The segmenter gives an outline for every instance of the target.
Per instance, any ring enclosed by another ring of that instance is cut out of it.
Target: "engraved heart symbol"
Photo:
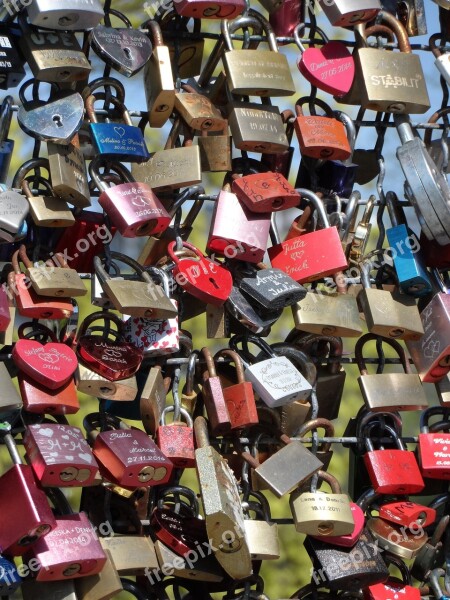
[[[60,388],[70,380],[77,367],[77,357],[71,348],[64,344],[51,342],[43,345],[35,340],[19,339],[16,343],[12,351],[12,357],[18,368],[34,380],[44,386],[52,390]]]
[[[300,71],[312,84],[320,89],[336,96],[343,96],[349,91],[352,85],[355,73],[355,68],[354,59],[344,44],[338,41],[332,41],[325,44],[321,49],[317,48],[308,48],[298,60],[297,65]]]
[[[69,461],[73,461],[74,459],[74,457],[72,456],[68,455],[64,457],[65,459]]]
[[[68,435],[61,435],[61,438],[66,440],[70,439]]]
[[[125,129],[122,127],[114,127],[115,134],[116,133],[121,137],[123,137],[125,133]]]
[[[39,434],[46,437],[50,438],[53,437],[53,430],[50,428],[43,428],[39,429]],[[51,455],[53,455],[52,453]]]
[[[88,463],[93,463],[94,461],[93,457],[91,454],[87,453],[82,453],[78,454],[78,456],[80,459]]]

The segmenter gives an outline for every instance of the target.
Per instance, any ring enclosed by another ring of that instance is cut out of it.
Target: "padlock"
[[[253,335],[244,336],[237,335],[230,339],[229,346],[237,352],[237,344],[242,342],[245,354],[243,362],[245,369],[244,375],[246,380],[252,383],[254,390],[261,400],[271,408],[285,405],[298,400],[306,400],[310,394],[312,387],[302,374],[295,367],[289,359],[284,356],[278,356],[264,340]],[[248,342],[252,342],[262,350],[269,358],[265,359],[257,357],[255,363],[255,359],[248,351]],[[254,364],[248,364],[248,358]]]
[[[254,263],[261,262],[266,251],[270,226],[270,214],[266,212],[252,212],[231,189],[229,184],[225,183],[218,195],[214,208],[208,238],[207,249],[225,256],[227,258],[234,258]],[[230,214],[234,216],[230,221]]]
[[[355,545],[351,548],[340,548],[309,536],[305,537],[304,546],[312,560],[315,571],[313,575],[315,583],[326,585],[327,589],[334,590],[344,590],[358,593],[360,589],[386,580],[389,573],[380,551],[371,532],[365,527]],[[361,561],[361,556],[365,557]]]
[[[90,576],[86,576],[76,579],[72,582],[70,579],[63,582],[52,582],[53,585],[62,583],[66,584],[75,584],[76,592],[76,600],[98,600],[99,598],[116,595],[123,591],[123,586],[119,575],[112,560],[112,556],[109,550],[105,550],[106,561],[100,573]],[[110,538],[101,538],[101,540],[106,540]],[[45,585],[44,583],[38,584],[33,585]],[[71,600],[72,598],[67,597],[67,600]]]
[[[182,84],[180,92],[176,93],[174,109],[189,129],[199,131],[223,131],[226,121],[219,110],[206,95],[197,93],[191,85],[186,84]]]
[[[169,225],[171,218],[162,204],[149,186],[145,184],[136,182],[129,171],[120,163],[114,164],[114,169],[120,176],[123,183],[110,187],[104,182],[99,172],[101,167],[106,165],[102,155],[90,163],[89,172],[100,192],[99,203],[123,237],[134,237],[163,232]]]
[[[229,357],[233,361],[236,374],[236,382],[229,385],[222,384],[222,390],[231,425],[231,430],[237,430],[258,424],[259,419],[256,407],[252,384],[245,380],[243,365],[238,353],[228,349],[224,349],[217,352],[214,357],[215,362],[220,357],[226,358]]]
[[[12,349],[12,358],[17,367],[26,375],[41,385],[53,390],[57,390],[71,380],[77,367],[77,358],[74,352],[68,345],[58,342],[55,333],[41,324],[27,323],[22,323],[17,330],[19,338]],[[25,335],[25,330],[31,326],[31,331]]]
[[[331,536],[349,535],[353,532],[355,525],[348,495],[342,493],[338,480],[328,472],[319,470],[316,476],[330,484],[332,494],[318,492],[313,480],[310,492],[295,491],[290,496],[289,502],[294,521],[296,532],[312,535]]]
[[[143,134],[140,128],[133,125],[128,111],[124,103],[125,95],[125,90],[123,86],[116,78],[99,78],[90,83],[89,87],[90,93],[85,100],[86,115],[89,120],[89,129],[93,145],[97,154],[101,154],[103,158],[108,158],[126,162],[143,162],[149,159],[150,157]],[[99,87],[112,88],[116,91],[116,96],[111,96],[110,103],[117,109],[121,111],[122,117],[122,122],[109,122],[99,123],[95,111],[95,101],[104,97],[103,93],[94,93]]]
[[[355,346],[355,357],[360,373],[358,381],[365,403],[368,409],[373,412],[420,410],[427,408],[428,404],[426,395],[418,374],[412,373],[410,363],[402,346],[395,340],[369,333],[359,338]],[[376,374],[369,374],[363,356],[363,349],[366,343],[375,340],[379,345],[384,343],[392,347],[400,358],[404,373],[385,373],[378,370]]]
[[[85,162],[83,154],[80,149],[78,133],[77,133],[67,145],[56,144],[50,141],[47,146],[50,174],[52,183],[52,187],[56,195],[67,202],[79,208],[85,208],[91,205],[90,195]]]
[[[244,521],[245,532],[252,560],[276,560],[280,558],[280,545],[278,537],[278,527],[277,523],[272,522],[271,517],[270,505],[266,498],[261,492],[250,490],[243,497],[248,496],[256,500],[252,500],[248,499],[243,501],[244,513],[246,517]],[[249,512],[255,512],[256,519],[249,518]]]
[[[216,172],[229,171],[232,169],[231,150],[231,137],[228,132],[228,120],[224,120],[223,129],[218,132],[214,132],[211,136],[207,131],[203,130],[197,140],[200,155],[201,167],[202,172]]]
[[[20,241],[25,236],[22,236],[22,231],[25,225],[25,220],[29,212],[29,203],[23,195],[9,188],[4,184],[0,184],[0,201],[2,204],[2,210],[0,216],[0,243]]]
[[[91,71],[91,66],[86,56],[83,52],[74,33],[69,31],[45,31],[30,26],[22,12],[19,17],[19,23],[22,33],[19,44],[22,52],[35,78],[40,81],[53,82],[72,82],[87,79]]]
[[[38,540],[27,552],[24,557],[26,563],[33,560],[37,561],[39,566],[36,573],[36,581],[51,581],[56,579],[75,578],[99,573],[106,561],[106,557],[94,528],[84,512],[74,514],[66,514],[56,519],[57,526],[44,538]],[[62,536],[71,542],[61,547]]]
[[[56,83],[51,83],[51,92],[50,97],[46,102],[41,98],[39,92],[40,83],[35,79],[30,79],[20,87],[19,93],[20,105],[17,115],[17,120],[22,130],[28,135],[38,140],[54,142],[64,144],[68,144],[81,127],[84,113],[84,103],[80,94],[67,89],[62,91]],[[25,98],[25,90],[33,85],[32,101]]]
[[[293,37],[296,28],[298,24],[302,19],[302,14],[303,4],[302,0],[286,0],[272,11],[269,11],[269,21],[276,36],[279,37]],[[284,45],[286,42],[279,42],[279,45]]]
[[[413,206],[424,234],[430,240],[435,240],[439,245],[443,246],[450,243],[450,237],[447,232],[450,222],[450,210],[448,204],[448,198],[450,194],[450,189],[445,177],[438,168],[427,150],[423,141],[414,135],[409,118],[405,115],[395,115],[394,120],[402,145],[397,150],[396,154],[405,176],[405,194]]]
[[[59,297],[75,297],[87,295],[87,290],[77,271],[69,267],[62,255],[54,254],[54,258],[51,262],[51,266],[43,265],[34,266],[27,255],[25,246],[21,245],[19,249],[19,255],[25,267],[28,277],[35,292],[40,295],[44,296]]]
[[[164,44],[161,28],[158,22],[150,19],[146,24],[150,34],[153,46],[152,56],[144,68],[144,83],[149,120],[150,127],[161,127],[167,122],[173,111],[175,100],[175,91],[171,64],[168,46]]]
[[[217,374],[213,358],[208,348],[204,347],[202,352],[206,365],[202,378],[202,394],[205,407],[211,432],[215,435],[222,435],[228,433],[231,428],[231,420],[226,401],[224,396],[224,392],[220,378]]]
[[[182,128],[181,118],[177,118],[174,122],[167,139],[164,149],[156,151],[147,162],[132,165],[132,175],[136,180],[150,186],[154,190],[167,191],[201,183],[202,175],[199,146],[193,145],[191,137],[185,129],[182,147],[175,146]],[[173,205],[170,210],[171,215],[175,213]],[[178,205],[179,200],[173,204]]]
[[[436,510],[427,506],[421,505],[408,500],[392,502],[384,504],[379,507],[379,516],[383,519],[412,530],[416,527],[427,527],[433,524],[436,519]]]
[[[366,588],[364,592],[364,600],[388,600],[393,596],[401,597],[402,595],[409,600],[421,600],[421,590],[412,586],[411,574],[405,563],[397,557],[388,554],[384,556],[386,563],[391,564],[399,569],[402,576],[401,580],[395,577],[389,577],[386,582],[373,585]]]
[[[380,11],[376,21],[387,26],[394,31],[399,44],[400,54],[389,52],[375,48],[362,47],[357,49],[355,55],[356,74],[350,94],[354,88],[360,95],[361,104],[364,108],[383,112],[416,114],[426,112],[430,107],[430,103],[426,83],[419,56],[412,54],[408,36],[404,27],[394,16],[385,11]]]
[[[178,406],[179,411],[185,422],[181,421],[180,417],[176,417],[177,404],[173,406],[167,406],[162,412],[160,424],[156,432],[156,441],[163,454],[172,461],[175,467],[180,468],[193,468],[195,465],[193,424],[192,418],[186,410]],[[168,425],[166,422],[166,415],[170,412],[174,412],[174,421]],[[174,395],[178,392],[173,392]]]
[[[124,23],[126,27],[119,28],[110,26],[96,25],[89,34],[89,44],[94,51],[107,65],[126,77],[132,77],[143,68],[150,58],[152,53],[152,45],[146,34],[138,29],[134,29],[129,19],[122,13],[113,9],[110,13]]]
[[[439,276],[435,276],[435,281],[443,291],[434,294],[431,300],[421,311],[420,318],[425,333],[421,339],[417,341],[411,340],[407,341],[407,347],[422,382],[429,382],[434,383],[444,378],[450,370],[450,349],[448,344],[450,297]]]
[[[382,7],[379,0],[364,0],[356,6],[347,0],[338,0],[332,3],[322,0],[318,0],[318,3],[333,26],[349,27],[372,20],[380,11]]]
[[[445,576],[447,572],[443,569],[437,568],[431,571],[427,576],[429,583],[429,585],[434,594],[436,598],[439,598],[439,600],[448,600],[449,596],[448,588],[445,588],[445,593],[439,582],[439,578]],[[438,0],[441,2],[444,0]]]
[[[264,213],[283,210],[298,206],[300,202],[300,194],[291,186],[287,180],[281,173],[264,172],[245,175],[241,177],[234,175],[232,178],[232,190],[237,196],[240,201],[251,211],[257,213]]]
[[[88,432],[88,440],[92,440],[92,451],[98,462],[101,475],[108,480],[126,488],[146,487],[164,484],[170,480],[174,464],[162,453],[158,447],[146,433],[137,429],[132,429],[118,418],[109,415],[107,419],[107,430],[97,431],[97,427],[102,423],[102,416],[98,413],[92,413],[83,419],[83,425]]]
[[[30,545],[38,541],[40,537],[48,535],[56,526],[56,522],[45,494],[38,486],[31,466],[24,464],[19,454],[13,437],[9,432],[11,428],[8,424],[2,424],[2,431],[4,442],[7,448],[13,464],[0,478],[0,502],[2,518],[2,525],[0,535],[0,545],[9,556],[21,556],[27,551]],[[14,504],[11,503],[11,490],[14,490]],[[17,515],[20,515],[20,519],[16,519]]]
[[[77,393],[77,389],[73,378],[57,389],[51,389],[46,385],[42,385],[23,372],[18,372],[18,379],[19,388],[23,403],[24,410],[30,413],[59,415],[74,414],[79,410],[80,406]]]
[[[360,264],[361,282],[364,288],[359,291],[357,298],[358,304],[364,313],[367,327],[371,333],[393,339],[418,340],[422,338],[424,330],[414,296],[401,295],[396,289],[393,293],[386,290],[371,288],[370,272],[373,267],[369,257],[383,253],[375,251],[364,257]]]
[[[297,281],[302,283],[322,278],[347,268],[347,261],[343,252],[337,228],[330,225],[323,203],[317,195],[305,189],[298,189],[303,198],[312,203],[316,210],[320,221],[323,228],[280,243],[275,236],[275,244],[267,250],[272,266],[281,269]]]
[[[16,88],[25,76],[25,61],[23,57],[19,52],[20,28],[10,23],[2,23],[0,30],[0,34],[3,39],[2,45],[3,59],[4,57],[0,75],[0,89]]]
[[[0,182],[5,183],[7,178],[10,166],[15,143],[14,139],[8,139],[13,112],[12,110],[13,102],[13,97],[7,94],[0,105]]]
[[[374,450],[374,446],[373,441],[370,436],[371,430],[375,427],[379,427],[378,423],[370,425],[367,429],[367,435],[365,442],[367,451],[364,455],[364,463],[369,474],[374,489],[376,493],[387,494],[413,494],[421,491],[424,487],[424,483],[417,463],[413,453],[407,450],[400,438],[390,426],[385,425],[380,429],[382,433],[387,432],[393,439],[397,445],[397,449],[385,449],[381,446],[379,450]]]
[[[182,250],[187,249],[191,256],[183,258],[179,258],[175,253],[175,248],[178,242],[173,241],[168,244],[168,253],[170,257],[175,263],[173,274],[178,285],[184,289],[191,295],[204,302],[220,306],[223,305],[230,294],[232,286],[232,277],[229,271],[222,266],[218,261],[214,262],[206,257],[194,246],[187,242],[182,241]]]
[[[18,259],[20,250],[16,250],[12,257],[13,272],[9,273],[8,278],[8,293],[9,297],[14,298],[18,313],[22,316],[30,318],[45,319],[64,319],[69,317],[74,311],[74,306],[69,298],[60,298],[56,299],[49,296],[38,295],[31,286],[31,281],[25,274],[21,272]]]
[[[294,124],[294,128],[299,142],[300,151],[303,156],[320,159],[339,160],[347,160],[351,155],[351,150],[344,125],[341,121],[334,118],[333,111],[326,103],[321,100],[317,99],[312,100],[305,96],[297,100],[295,107],[297,117]],[[309,102],[310,116],[304,116],[302,106]],[[325,111],[325,116],[317,116],[315,109],[316,105]]]
[[[40,227],[62,227],[66,228],[71,226],[75,223],[75,219],[69,207],[65,201],[55,195],[53,191],[51,183],[48,179],[44,179],[40,176],[41,182],[45,190],[43,193],[39,190],[36,196],[30,188],[29,173],[37,169],[44,168],[49,172],[49,164],[48,159],[42,158],[35,158],[25,162],[19,169],[16,174],[14,180],[22,190],[29,203],[29,212],[35,224]]]
[[[104,16],[103,8],[99,0],[91,0],[88,5],[81,0],[76,0],[75,3],[65,0],[56,6],[48,0],[35,0],[31,5],[27,5],[27,14],[31,24],[38,27],[61,30],[86,30],[95,27]]]
[[[433,54],[436,59],[434,63],[442,78],[443,77],[448,85],[450,82],[450,74],[449,61],[448,53],[444,52],[439,48],[437,44],[437,40],[445,41],[440,33],[436,33],[431,36],[429,40],[429,45]]]
[[[249,8],[248,15],[238,17],[231,22],[223,20],[221,26],[221,31],[224,38],[226,50],[223,57],[223,63],[227,78],[227,85],[231,93],[237,95],[268,96],[290,96],[295,93],[295,88],[287,58],[278,51],[275,35],[269,23],[261,14]],[[261,28],[266,35],[269,46],[269,50],[234,49],[231,34],[240,28],[249,26]],[[277,72],[277,81],[270,79],[271,85],[268,86],[267,74],[269,69],[271,73]],[[251,69],[246,70],[249,65]]]
[[[161,365],[156,365],[151,367],[143,382],[143,386],[139,399],[139,409],[142,423],[146,432],[150,435],[155,435],[162,416],[163,411],[166,405],[166,396],[172,380],[169,376],[163,378]]]
[[[143,575],[159,567],[153,542],[150,538],[142,535],[134,536],[120,535],[116,535],[112,537],[104,537],[100,538],[100,542],[104,551],[110,553],[114,566],[118,573],[122,576],[126,575],[137,576]]]
[[[94,267],[99,278],[100,283],[117,310],[134,317],[143,317],[154,320],[162,320],[175,317],[178,313],[177,309],[167,295],[163,287],[155,284],[150,275],[141,265],[126,255],[116,252],[110,252],[111,259],[122,262],[133,269],[141,280],[133,281],[121,278],[112,278],[106,272],[99,257],[94,257]]]
[[[78,330],[76,352],[80,361],[93,371],[108,380],[113,382],[133,376],[139,369],[143,359],[143,351],[124,340],[124,325],[118,316],[113,313],[106,312],[94,312],[84,319]],[[89,327],[95,320],[104,320],[107,327],[100,328],[101,335],[89,335]],[[111,330],[110,325],[112,321],[116,326],[117,330]],[[116,339],[111,339],[111,335]]]
[[[261,163],[267,170],[281,174],[288,180],[295,149],[292,145],[292,141],[294,129],[293,125],[295,118],[293,111],[289,109],[281,111],[281,118],[284,125],[286,138],[289,145],[285,151],[272,154],[261,154]]]
[[[438,415],[448,418],[448,410],[439,406],[434,406],[424,411],[421,416],[420,428],[420,432],[418,440],[418,458],[419,466],[424,477],[428,477],[432,479],[450,479],[450,462],[447,450],[448,442],[450,439],[450,434],[441,432],[429,433],[429,420],[431,416]]]
[[[408,560],[414,558],[425,545],[428,539],[428,535],[423,529],[413,532],[377,517],[368,518],[366,525],[369,530],[382,548],[400,558]]]
[[[404,214],[398,202],[398,198],[394,192],[388,192],[386,195],[386,202],[393,227],[386,230],[386,234],[393,255],[392,257],[399,281],[399,287],[404,293],[419,297],[430,293],[432,289],[423,257],[420,252],[415,250],[419,244],[419,240],[407,225]]]
[[[306,50],[300,40],[300,35],[306,26],[304,23],[298,23],[292,33],[296,44],[301,52],[300,56],[297,60],[297,66],[300,72],[311,84],[324,91],[339,97],[346,94],[350,89],[353,82],[355,71],[354,59],[345,45],[341,41],[335,40],[330,42],[323,31],[319,27],[314,27],[314,35],[317,31],[325,44],[319,49],[315,48],[313,45]]]
[[[195,451],[196,467],[205,515],[207,534],[213,544],[215,557],[227,574],[232,578],[239,579],[249,577],[252,573],[252,566],[250,552],[246,541],[244,519],[236,481],[229,467],[222,457],[209,443],[206,421],[201,417],[196,417],[194,425],[197,447]]]

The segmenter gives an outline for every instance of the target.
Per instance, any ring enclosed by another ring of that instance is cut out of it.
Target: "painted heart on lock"
[[[19,339],[16,343],[12,351],[12,357],[17,366],[26,374],[40,384],[53,390],[61,387],[68,382],[73,375],[77,367],[78,363],[76,355],[73,350],[63,343],[59,343],[51,342],[43,344],[33,340]]]
[[[115,381],[128,378],[135,374],[139,369],[143,358],[143,354],[142,350],[127,342],[116,342],[93,335],[91,335],[81,337],[77,349],[77,353],[80,361],[84,363],[93,371],[111,381]]]
[[[322,48],[307,48],[297,62],[298,69],[308,81],[314,86],[337,97],[343,96],[348,93],[352,85],[355,74],[355,68],[354,59],[344,44],[338,41],[327,42]]]

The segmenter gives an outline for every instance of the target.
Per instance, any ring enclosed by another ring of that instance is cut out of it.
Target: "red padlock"
[[[84,418],[83,424],[88,433],[88,438],[93,440],[92,451],[98,462],[101,475],[108,480],[126,488],[148,487],[155,485],[163,485],[168,482],[172,475],[173,463],[161,451],[149,436],[143,431],[131,428],[118,418],[107,414],[107,426],[109,430],[99,432],[94,430],[103,423],[103,416],[99,413],[93,413]]]
[[[385,582],[367,586],[364,590],[363,595],[364,600],[390,600],[394,599],[415,600],[420,600],[422,596],[419,588],[411,586],[411,575],[407,566],[401,559],[391,554],[385,554],[384,559],[388,564],[392,564],[399,569],[402,576],[402,580],[394,577],[389,577]]]
[[[380,506],[379,511],[379,517],[395,524],[409,528],[416,527],[420,527],[424,528],[434,523],[436,516],[436,511],[432,508],[406,500],[402,501],[392,502]]]
[[[433,479],[450,479],[450,433],[429,433],[429,417],[436,415],[440,415],[448,420],[450,413],[449,409],[439,406],[433,406],[422,412],[420,423],[420,432],[418,440],[418,462],[423,476]]]
[[[159,506],[154,509],[150,519],[150,523],[153,531],[157,538],[179,555],[184,556],[196,548],[208,539],[206,528],[206,521],[192,515],[183,515],[163,506]]]
[[[175,467],[180,468],[191,468],[195,467],[195,453],[194,442],[193,421],[187,410],[179,406],[179,401],[178,404],[164,408],[161,418],[161,423],[156,432],[156,439],[158,446],[165,456],[171,460]],[[167,413],[176,411],[178,409],[185,422],[180,421],[178,417],[174,416],[174,422],[166,425],[165,418]],[[174,395],[177,393],[172,390]]]
[[[318,218],[324,228],[288,240],[280,243],[274,230],[273,232],[276,244],[268,249],[269,258],[273,267],[281,269],[299,283],[310,282],[347,269],[347,262],[337,228],[329,225],[328,217],[322,202],[317,195],[306,189],[299,189],[301,196],[311,202],[315,207],[318,213]]]
[[[223,387],[223,394],[228,411],[231,424],[231,429],[240,429],[260,423],[257,411],[253,389],[251,382],[245,381],[244,372],[242,361],[238,353],[229,349],[223,349],[216,353],[213,359],[217,360],[220,356],[225,357],[231,357],[235,366],[237,383]]]
[[[61,387],[55,390],[50,389],[46,386],[41,385],[24,373],[18,372],[18,379],[19,388],[23,403],[23,406],[26,411],[32,413],[57,415],[74,414],[79,410],[80,406],[76,386],[73,378]]]
[[[246,5],[244,0],[180,0],[174,3],[174,7],[179,15],[186,17],[190,17],[200,19],[233,19],[242,13],[245,9]]]
[[[36,476],[42,486],[59,487],[88,486],[97,484],[98,467],[97,463],[88,444],[79,428],[60,424],[46,423],[35,425],[29,425],[24,435],[24,445],[30,462]]]
[[[202,351],[206,364],[206,369],[203,373],[202,388],[203,399],[211,430],[214,435],[222,435],[229,432],[231,428],[231,421],[224,395],[224,392],[220,378],[217,374],[213,358],[208,348],[204,347]]]
[[[372,485],[376,493],[385,494],[394,494],[407,495],[417,493],[423,490],[425,485],[413,452],[408,451],[401,440],[392,427],[385,425],[381,428],[379,423],[375,422],[370,424],[362,433],[365,438],[367,451],[363,457]],[[374,450],[373,442],[370,437],[370,431],[375,427],[379,428],[384,436],[386,431],[397,445],[399,449],[382,449]]]
[[[231,273],[217,262],[211,260],[204,256],[196,247],[189,243],[184,241],[182,243],[183,249],[186,249],[192,253],[191,257],[180,258],[175,251],[176,241],[171,241],[168,246],[168,254],[175,264],[173,274],[177,283],[190,294],[196,298],[208,304],[212,304],[220,306],[224,304],[231,292],[233,283]]]
[[[232,187],[232,192],[236,194],[237,198],[252,212],[265,213],[289,209],[298,206],[300,202],[300,195],[298,192],[280,172],[265,172],[241,176],[237,175],[233,176]]]

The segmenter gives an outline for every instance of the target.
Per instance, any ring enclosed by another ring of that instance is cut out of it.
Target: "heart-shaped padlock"
[[[114,9],[109,11],[113,16],[117,17],[127,25],[127,28],[120,28],[106,27],[102,25],[98,25],[90,32],[90,44],[95,53],[106,63],[112,68],[127,77],[131,77],[141,70],[150,58],[152,54],[152,44],[148,36],[139,30],[133,29],[131,23],[126,16]]]
[[[30,79],[19,89],[19,97],[22,104],[18,110],[17,119],[22,130],[33,138],[47,142],[51,141],[67,145],[80,128],[83,120],[84,112],[84,103],[80,94],[69,90],[60,91],[57,85],[52,82],[52,93],[54,89],[58,90],[45,102],[39,98],[39,91],[33,90],[33,100],[29,101],[25,99],[25,90],[31,85],[39,86],[39,82],[35,79]]]
[[[80,361],[96,373],[111,381],[115,381],[128,378],[137,372],[143,359],[143,351],[124,340],[124,325],[118,316],[106,311],[90,314],[83,322],[80,327],[76,352]],[[88,327],[96,320],[104,320],[106,325],[101,335],[91,335],[87,334]],[[117,330],[110,329],[110,321],[116,324]],[[110,334],[116,339],[111,339]]]
[[[314,86],[337,97],[341,97],[348,93],[352,85],[355,74],[355,65],[353,57],[345,45],[339,41],[329,41],[320,28],[316,28],[326,43],[320,48],[311,47],[306,49],[300,41],[300,34],[305,27],[305,24],[299,24],[294,33],[294,37],[297,45],[301,51],[301,55],[297,62],[298,69],[307,80]]]
[[[12,357],[18,368],[35,381],[52,390],[62,387],[71,379],[78,365],[77,357],[72,349],[64,343],[59,343],[54,333],[49,329],[40,324],[24,323],[18,329],[19,339],[15,344],[12,351]],[[32,328],[30,333],[24,335],[25,328]],[[42,340],[52,339],[47,343]],[[26,339],[32,337],[39,339]]]

